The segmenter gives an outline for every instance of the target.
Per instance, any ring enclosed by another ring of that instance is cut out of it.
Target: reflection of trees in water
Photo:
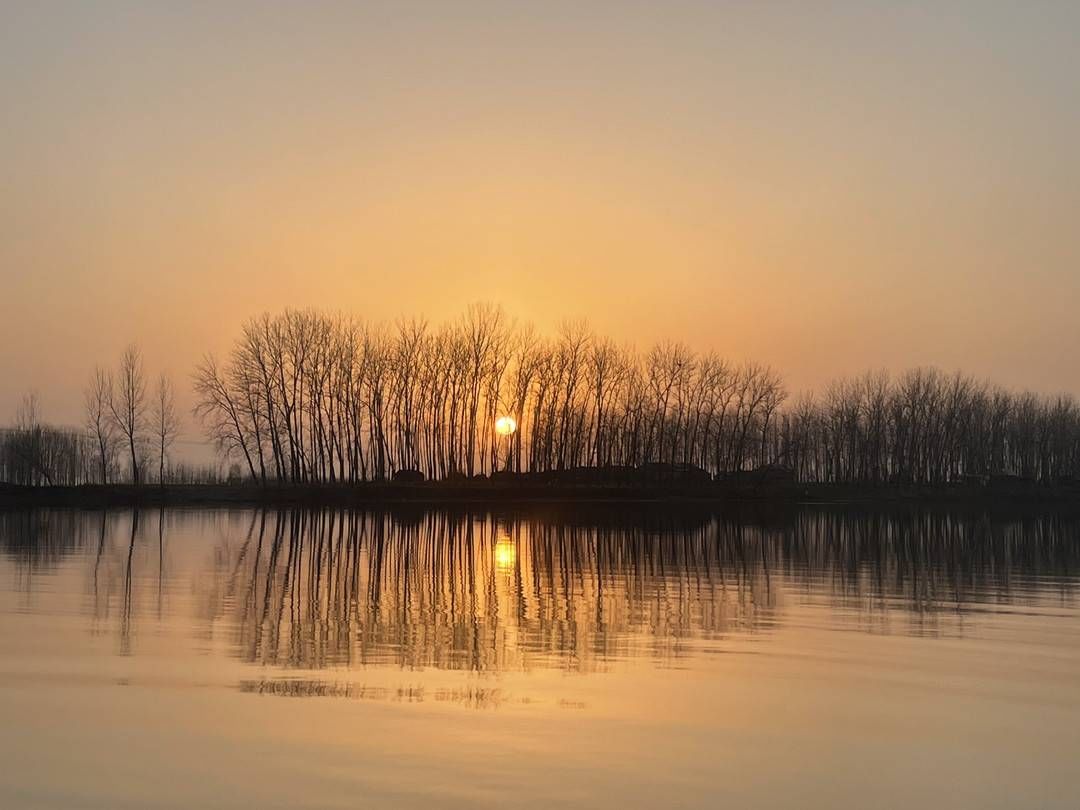
[[[862,614],[864,625],[885,630],[890,608],[898,608],[914,633],[955,632],[964,613],[975,605],[1002,604],[1022,606],[1044,603],[1055,585],[1062,600],[1072,600],[1072,581],[1080,571],[1080,521],[1061,514],[1046,514],[1006,520],[992,520],[985,514],[907,510],[887,512],[840,510],[801,511],[784,531],[783,565],[787,581],[805,589],[808,595],[823,584],[829,585],[817,600]]]
[[[767,626],[775,604],[763,567],[733,560],[726,572],[706,528],[677,533],[586,528],[530,521],[498,522],[483,518],[434,513],[406,523],[387,515],[329,512],[282,512],[261,517],[220,582],[210,585],[216,599],[204,604],[209,615],[218,615],[227,604],[238,629],[242,657],[252,662],[306,667],[387,662],[410,666],[487,670],[536,666],[592,667],[604,659],[635,655],[676,655],[689,637]]]
[[[30,594],[35,576],[55,570],[66,555],[79,551],[86,559],[95,628],[117,627],[122,652],[131,651],[136,618],[169,616],[168,580],[190,575],[207,639],[222,625],[229,628],[240,657],[250,662],[308,668],[376,663],[489,671],[538,667],[592,669],[621,657],[677,658],[700,639],[767,632],[780,620],[792,600],[827,606],[865,629],[891,631],[891,617],[900,616],[907,633],[959,633],[968,611],[993,603],[1044,606],[1071,599],[1072,579],[1080,569],[1080,520],[1060,513],[990,520],[985,514],[807,508],[767,516],[668,512],[547,516],[436,511],[379,513],[294,510],[262,512],[33,512],[0,514],[0,549],[14,564],[22,587]],[[213,549],[209,559],[197,549],[195,570],[170,563],[168,535],[175,528]]]
[[[43,573],[54,569],[68,555],[85,547],[89,536],[96,536],[96,525],[86,517],[89,513],[72,510],[27,510],[23,511],[0,511],[0,550],[4,555],[32,573]]]
[[[0,550],[5,558],[14,564],[15,588],[29,600],[34,594],[36,581],[56,572],[66,558],[90,546],[104,531],[103,522],[90,519],[89,513],[70,510],[26,510],[22,511],[0,511]]]
[[[106,510],[94,512],[73,510],[41,510],[0,513],[0,549],[15,563],[26,597],[32,597],[37,589],[34,583],[60,570],[62,564],[70,555],[81,554],[87,558],[86,599],[82,609],[91,616],[93,633],[110,632],[115,622],[122,655],[131,653],[135,618],[140,613],[139,592],[149,598],[152,594],[158,619],[163,618],[168,567],[166,546],[169,525],[178,515],[156,510]],[[153,581],[147,581],[147,571],[153,569]]]
[[[715,516],[696,522],[658,518],[648,522],[574,524],[544,520],[431,513],[406,522],[387,515],[332,512],[286,512],[261,516],[233,557],[226,583],[213,585],[217,597],[206,605],[213,616],[231,609],[242,657],[252,662],[303,667],[390,662],[401,665],[488,670],[542,666],[593,668],[620,656],[677,657],[695,639],[769,630],[779,619],[784,587],[801,593],[800,598],[842,608],[871,629],[886,629],[891,607],[900,608],[913,633],[959,632],[957,618],[969,604],[990,602],[1027,603],[1047,597],[1045,591],[1014,587],[1014,580],[1060,576],[1062,595],[1069,595],[1065,580],[1078,570],[1077,523],[1052,516],[1002,523],[947,514],[916,513],[882,514],[815,510],[795,513],[774,526]]]

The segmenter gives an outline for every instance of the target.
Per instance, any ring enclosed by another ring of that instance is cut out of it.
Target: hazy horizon
[[[978,3],[792,7],[687,3],[511,6],[500,4],[363,6],[231,4],[226,8],[110,3],[81,8],[8,5],[0,31],[0,99],[10,114],[0,137],[1,206],[0,423],[9,422],[24,391],[37,390],[49,421],[80,424],[83,386],[94,365],[114,365],[126,343],[139,341],[149,369],[173,374],[185,414],[191,403],[188,376],[204,352],[225,352],[247,317],[292,306],[345,311],[375,322],[419,314],[440,322],[483,300],[551,332],[561,319],[587,318],[596,331],[644,347],[659,338],[775,366],[795,393],[868,369],[932,365],[1039,391],[1080,393],[1080,374],[1070,352],[1080,335],[1072,305],[1080,291],[1080,237],[1070,223],[1080,199],[1080,61],[1074,47],[1080,7]]]

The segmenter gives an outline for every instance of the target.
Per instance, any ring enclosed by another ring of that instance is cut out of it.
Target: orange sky
[[[114,362],[126,341],[139,339],[151,370],[168,369],[182,383],[203,351],[225,349],[244,317],[293,304],[349,310],[376,320],[417,313],[440,319],[479,299],[499,302],[512,314],[549,329],[564,317],[586,316],[598,330],[641,344],[666,337],[777,365],[796,391],[869,367],[957,366],[1011,385],[1079,392],[1080,299],[1080,167],[1079,6],[1066,4],[916,3],[890,8],[860,4],[586,3],[340,4],[101,4],[77,7],[6,6],[0,32],[0,179],[0,422],[8,421],[23,390],[38,390],[47,419],[77,423],[84,380],[95,363]]]

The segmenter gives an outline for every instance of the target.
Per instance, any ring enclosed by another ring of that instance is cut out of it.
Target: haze
[[[126,342],[139,340],[151,368],[171,370],[188,405],[186,378],[203,352],[224,350],[247,316],[292,305],[347,311],[375,320],[418,314],[441,320],[482,299],[549,330],[565,317],[587,317],[597,330],[642,345],[661,337],[775,365],[795,392],[862,369],[933,364],[1036,390],[1080,392],[1078,341],[1080,144],[1080,6],[1065,3],[837,4],[604,3],[98,4],[5,3],[0,11],[0,279],[0,414],[7,422],[24,390],[37,389],[47,420],[80,424],[82,388],[94,364],[113,364]]]

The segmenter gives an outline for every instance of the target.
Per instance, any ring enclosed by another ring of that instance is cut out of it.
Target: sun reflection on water
[[[511,570],[516,564],[517,553],[515,544],[509,537],[505,536],[498,539],[496,543],[494,552],[496,565],[499,570],[506,571]]]

